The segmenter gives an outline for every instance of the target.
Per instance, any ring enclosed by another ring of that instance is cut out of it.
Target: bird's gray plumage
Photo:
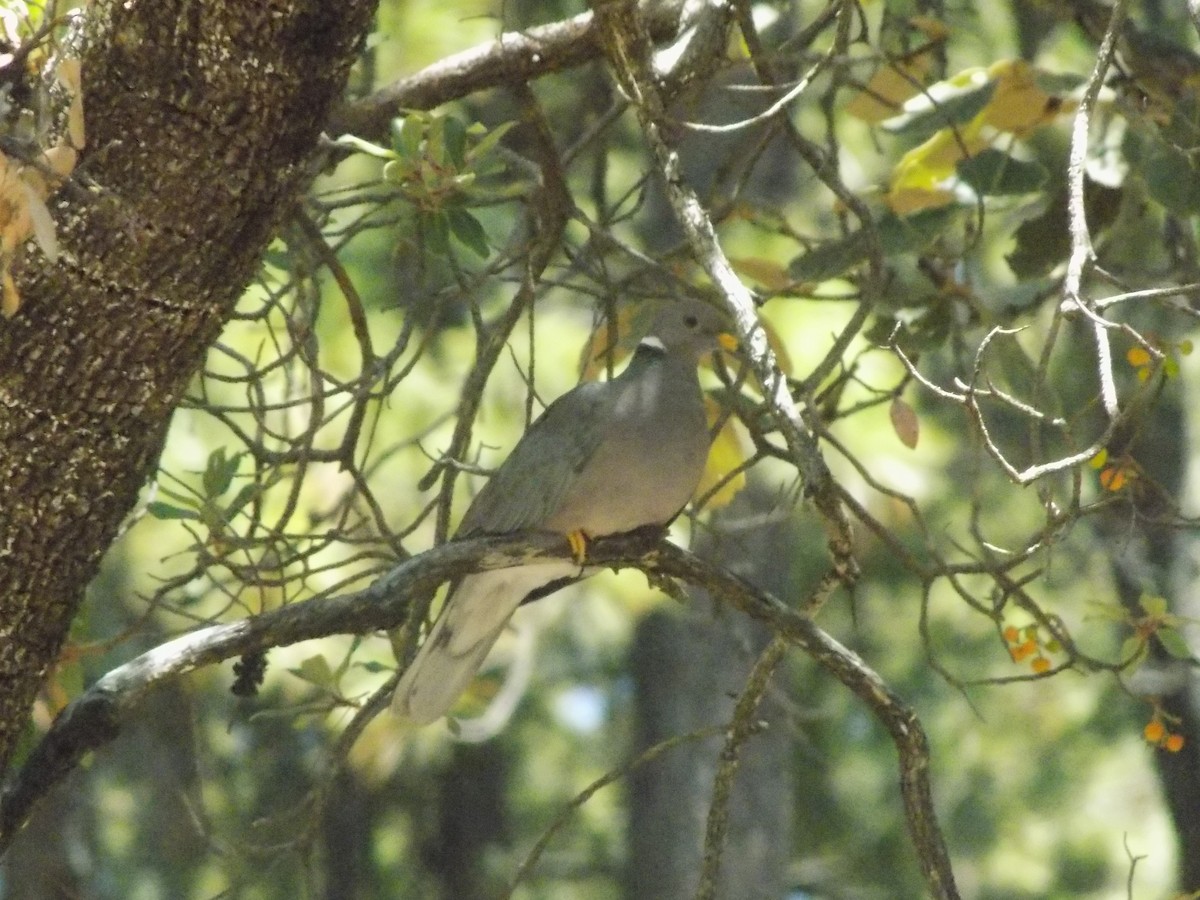
[[[597,537],[671,521],[687,502],[701,477],[710,444],[697,368],[699,356],[715,347],[724,322],[716,311],[696,301],[678,301],[663,308],[624,372],[606,383],[583,383],[554,401],[532,425],[468,508],[458,535],[500,534],[529,529]],[[532,592],[551,583],[584,574],[572,561],[550,561],[466,576],[453,586],[430,634],[398,684],[392,709],[411,722],[422,725],[441,716],[465,689],[519,604]]]

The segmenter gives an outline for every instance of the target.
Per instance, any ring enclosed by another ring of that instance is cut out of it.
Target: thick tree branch
[[[337,597],[310,600],[227,625],[208,626],[164,644],[107,674],[63,711],[0,798],[0,852],[6,847],[44,793],[74,769],[86,754],[112,741],[152,688],[163,681],[247,653],[343,633],[363,634],[396,627],[405,619],[410,605],[446,580],[473,571],[500,568],[541,559],[570,557],[570,549],[559,535],[530,533],[455,541],[407,560],[364,590]],[[766,624],[790,644],[805,651],[865,703],[890,733],[900,755],[901,787],[911,833],[923,860],[934,861],[927,878],[939,898],[956,896],[931,797],[928,777],[929,757],[925,736],[916,714],[857,656],[819,628],[810,617],[740,578],[662,539],[657,528],[598,540],[589,545],[589,561],[597,567],[635,568],[696,584],[748,616]]]
[[[496,39],[445,58],[362,99],[342,106],[332,116],[328,129],[331,134],[350,133],[377,140],[386,135],[390,121],[405,109],[430,109],[480,91],[514,83],[526,83],[549,74],[582,65],[603,56],[592,13],[585,12],[563,21],[537,26],[523,31],[505,32]],[[664,41],[675,37],[680,28],[678,3],[646,3],[646,26],[655,41]]]

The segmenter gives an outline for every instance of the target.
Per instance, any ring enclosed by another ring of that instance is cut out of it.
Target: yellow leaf
[[[988,73],[997,84],[991,99],[978,116],[979,122],[997,130],[1020,136],[1074,109],[1074,105],[1044,91],[1036,84],[1036,70],[1023,60],[1001,60],[989,67]]]
[[[774,260],[758,257],[739,257],[730,259],[730,263],[739,274],[752,279],[768,289],[774,291],[783,291],[792,286],[793,282],[784,266]]]
[[[905,215],[927,208],[946,205],[955,198],[948,186],[957,178],[956,164],[961,160],[985,148],[988,142],[980,136],[980,127],[976,121],[956,131],[942,129],[920,145],[904,154],[895,166],[885,201],[897,214]]]
[[[1089,465],[1095,469],[1101,469],[1106,465],[1108,458],[1108,453],[1107,449],[1102,449],[1090,460]]]
[[[932,53],[927,52],[918,54],[910,58],[881,66],[872,76],[863,90],[854,95],[845,108],[846,113],[869,124],[876,124],[897,115],[905,101],[919,93],[931,65]]]
[[[707,497],[704,508],[713,509],[727,506],[746,485],[746,471],[736,471],[745,463],[750,451],[735,421],[730,417],[724,424],[713,440],[704,472],[694,494],[695,499]],[[705,402],[710,428],[723,413],[720,406],[714,399],[706,397]]]

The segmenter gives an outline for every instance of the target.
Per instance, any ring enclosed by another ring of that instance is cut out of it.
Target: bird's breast
[[[667,523],[687,504],[702,474],[710,443],[702,395],[693,371],[692,378],[641,379],[625,388],[615,399],[610,422],[612,427],[583,467],[556,514],[548,522],[549,527],[562,532],[581,531],[593,536],[626,532],[642,526]]]

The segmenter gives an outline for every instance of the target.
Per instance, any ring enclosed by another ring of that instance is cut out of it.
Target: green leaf
[[[1048,178],[1049,172],[1038,163],[1021,161],[993,148],[986,148],[975,156],[960,161],[956,166],[959,177],[982,195],[1009,195],[1033,193],[1040,190]]]
[[[1023,222],[1017,229],[1015,235],[1016,247],[1005,259],[1015,275],[1022,279],[1030,279],[1046,275],[1063,261],[1069,252],[1068,198],[1065,187],[1055,192],[1044,212]],[[1088,224],[1094,236],[1104,233],[1112,225],[1120,210],[1123,193],[1122,188],[1110,188],[1086,178],[1084,186],[1084,201]]]
[[[203,476],[203,487],[205,496],[209,498],[216,498],[223,494],[229,487],[237,472],[243,453],[237,453],[227,459],[225,447],[217,447],[209,456]]]
[[[909,216],[901,217],[891,213],[886,214],[877,221],[878,239],[885,256],[919,252],[952,223],[960,212],[955,207],[941,207],[921,211]],[[822,281],[842,274],[867,259],[870,244],[866,230],[859,230],[842,239],[825,243],[792,261],[788,269],[794,277],[803,281]]]
[[[465,167],[466,129],[460,120],[452,116],[446,116],[444,120],[444,137],[447,159],[457,170]]]
[[[1147,654],[1147,641],[1137,635],[1133,635],[1125,639],[1121,647],[1118,659],[1121,664],[1128,664],[1135,667],[1143,661]]]
[[[420,148],[425,135],[427,120],[427,116],[422,113],[413,112],[406,115],[403,119],[395,120],[393,124],[393,144],[398,158],[405,160],[414,160],[420,156]]]
[[[500,124],[490,131],[467,152],[467,159],[473,163],[481,160],[490,154],[499,142],[517,123],[509,121]]]
[[[1184,660],[1192,659],[1193,655],[1183,635],[1177,630],[1173,628],[1162,628],[1157,633],[1158,638],[1165,650],[1174,658]]]
[[[305,681],[319,687],[328,689],[334,687],[334,674],[325,657],[318,654],[309,657],[302,661],[299,667],[289,669],[290,672]]]
[[[446,209],[446,216],[451,230],[455,237],[469,249],[482,259],[487,257],[490,252],[485,230],[477,218],[464,208],[455,206]]]
[[[394,671],[394,667],[385,664],[375,660],[368,660],[356,663],[357,667],[362,669],[372,674],[376,674]]]
[[[1200,214],[1200,172],[1190,156],[1161,140],[1152,140],[1139,171],[1146,184],[1150,196],[1167,209],[1182,215]]]
[[[198,520],[202,517],[196,510],[175,506],[159,501],[153,501],[147,505],[147,512],[155,518],[162,520]]]
[[[428,252],[438,256],[446,257],[450,255],[449,236],[449,226],[446,214],[442,212],[422,212],[418,219],[418,226]]]
[[[229,521],[247,504],[258,495],[260,488],[258,484],[251,482],[242,486],[235,495],[231,502],[225,507],[224,514],[227,521]]]
[[[439,166],[444,166],[447,161],[445,135],[446,137],[446,117],[440,115],[431,117],[427,125],[425,137],[425,157],[432,162]]]
[[[1142,594],[1139,600],[1139,604],[1147,615],[1152,618],[1161,619],[1169,614],[1169,606],[1167,600],[1163,597],[1146,594]]]

